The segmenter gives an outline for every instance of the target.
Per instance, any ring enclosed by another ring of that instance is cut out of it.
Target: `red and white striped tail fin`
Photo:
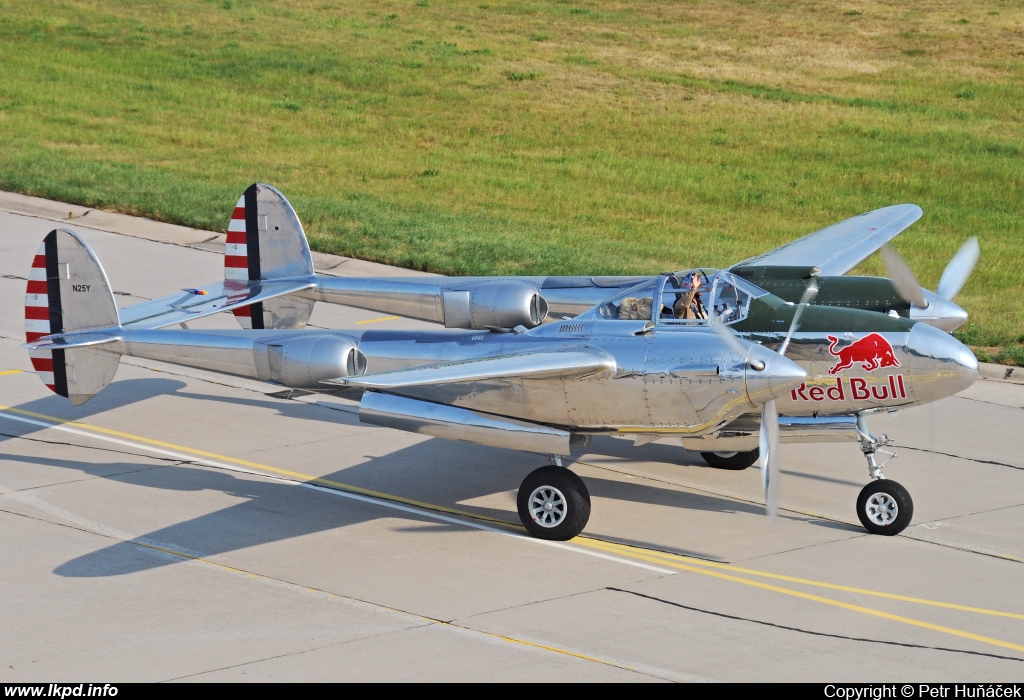
[[[231,217],[227,231],[227,238],[225,254],[225,280],[249,280],[248,246],[246,228],[246,211],[245,206],[246,198],[244,193],[236,205]]]
[[[227,231],[227,237],[225,253],[225,281],[250,281],[250,271],[248,254],[249,250],[246,222],[246,199],[247,191],[240,198],[233,211]],[[232,312],[242,327],[248,329],[252,329],[252,305],[239,308],[235,308]],[[229,295],[228,303],[238,301]],[[253,251],[256,255],[258,260],[258,251]],[[243,296],[241,289],[238,296]],[[257,311],[262,314],[262,307]],[[257,266],[257,279],[259,279]]]
[[[45,336],[93,331],[95,336],[91,344],[101,336],[116,339],[121,329],[114,300],[106,275],[92,251],[79,235],[61,228],[48,233],[33,259],[26,290],[25,315],[26,343],[34,343]],[[29,354],[33,367],[46,386],[58,395],[68,398],[75,405],[80,405],[100,391],[113,377],[119,362],[119,354],[98,348],[70,346],[51,349],[29,348]]]
[[[27,284],[25,307],[25,320],[26,342],[32,342],[41,337],[57,332],[62,332],[63,328],[59,327],[55,330],[51,330],[49,296],[47,286],[46,255],[46,241],[44,240],[34,257]],[[67,396],[66,380],[63,393],[58,391],[54,374],[54,350],[28,350],[33,367],[42,381],[53,392]],[[56,306],[56,313],[59,319],[60,309],[59,300]]]
[[[296,277],[312,277],[314,273],[311,256],[304,231],[294,210],[281,192],[266,184],[256,183],[247,188],[234,209],[228,226],[225,256],[225,288],[231,302],[232,282],[271,280]],[[272,299],[232,310],[240,325],[248,329],[285,329],[302,328],[311,314],[314,302],[295,297],[286,296]],[[239,284],[237,298],[245,298],[246,290]]]

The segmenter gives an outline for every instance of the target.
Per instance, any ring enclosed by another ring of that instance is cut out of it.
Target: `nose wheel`
[[[886,479],[878,479],[870,482],[861,491],[857,500],[857,513],[861,523],[872,534],[892,536],[900,533],[908,526],[912,518],[914,506],[909,492],[899,483]]]
[[[574,473],[566,468],[550,465],[531,472],[521,484],[517,498],[518,513],[523,526],[534,536],[542,539],[563,541],[573,538],[584,529],[589,519],[591,507],[590,495],[583,481]]]

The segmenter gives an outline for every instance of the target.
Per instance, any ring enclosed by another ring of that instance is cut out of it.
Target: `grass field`
[[[983,259],[958,301],[973,314],[958,336],[983,349],[982,357],[1024,364],[1024,197],[1024,6],[1020,2],[675,0],[660,2],[433,0],[318,2],[258,1],[44,2],[0,1],[0,188],[220,230],[241,190],[256,179],[277,185],[293,201],[316,249],[444,273],[643,273],[694,265],[723,266],[862,211],[900,202],[919,203],[926,215],[896,242],[924,285],[934,287],[946,262],[969,235],[979,236]],[[876,255],[859,271],[882,273]]]

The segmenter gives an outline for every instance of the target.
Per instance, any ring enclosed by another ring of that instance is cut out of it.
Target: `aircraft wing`
[[[597,349],[581,348],[558,350],[548,349],[502,356],[442,363],[424,366],[328,380],[325,383],[386,391],[390,389],[500,379],[576,378],[614,372],[617,364],[610,355]]]
[[[250,281],[246,280],[227,280],[208,285],[196,290],[183,290],[178,293],[118,309],[118,315],[121,326],[128,328],[155,329],[193,320],[235,308],[242,307],[262,301],[314,287],[316,283],[315,277],[308,277]]]
[[[920,218],[922,214],[921,208],[912,204],[901,204],[878,209],[843,221],[805,236],[775,249],[733,265],[732,269],[753,266],[818,266],[823,276],[836,276],[845,274]]]

